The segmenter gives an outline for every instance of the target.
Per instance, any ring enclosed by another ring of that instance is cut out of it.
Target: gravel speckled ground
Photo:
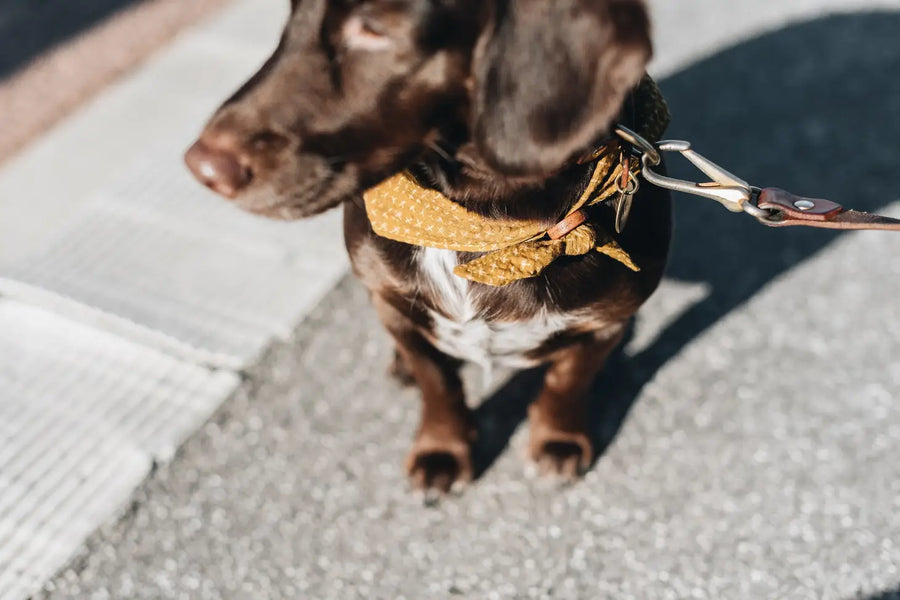
[[[348,279],[300,330],[294,343],[276,348],[238,396],[186,446],[172,466],[161,469],[136,498],[133,511],[121,522],[104,528],[90,543],[90,552],[54,582],[49,598],[417,598],[462,596],[480,598],[848,598],[898,587],[900,557],[900,470],[895,459],[900,432],[900,412],[886,383],[898,390],[900,369],[860,371],[859,359],[848,366],[849,373],[800,369],[794,379],[774,379],[765,360],[753,359],[776,347],[809,365],[830,344],[824,331],[818,346],[775,339],[751,325],[766,315],[769,298],[760,298],[746,314],[723,322],[648,383],[612,445],[583,482],[566,488],[528,476],[520,458],[524,431],[519,430],[481,480],[462,494],[429,507],[407,490],[400,465],[416,421],[416,395],[383,379],[389,348],[357,283]],[[491,399],[479,414],[483,436],[500,436],[520,421],[526,385],[508,395]],[[597,411],[598,435],[615,429],[635,365],[619,359],[606,394],[612,407]],[[819,284],[817,272],[807,268],[803,283]],[[864,388],[846,392],[862,379],[871,382]],[[863,319],[860,328],[873,327],[875,319]],[[746,367],[735,375],[735,361]]]
[[[530,476],[520,459],[525,430],[519,426],[534,378],[526,373],[479,408],[481,478],[462,494],[429,507],[408,491],[400,468],[417,419],[417,398],[384,377],[390,349],[358,284],[347,279],[299,329],[294,342],[274,347],[237,396],[141,489],[128,516],[99,530],[78,560],[50,584],[42,598],[565,598],[800,598],[897,600],[900,596],[900,307],[900,237],[886,233],[841,234],[769,230],[696,199],[679,198],[676,240],[669,278],[638,320],[630,343],[597,384],[593,428],[603,454],[583,482],[565,488]],[[900,80],[886,75],[900,72],[900,13],[844,15],[795,25],[726,50],[661,81],[677,118],[671,136],[691,138],[699,149],[756,183],[842,199],[860,209],[897,211],[900,194]]]

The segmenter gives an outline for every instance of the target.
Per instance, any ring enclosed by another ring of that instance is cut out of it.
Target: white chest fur
[[[537,348],[553,334],[565,329],[573,321],[570,315],[541,314],[527,321],[507,322],[494,321],[480,317],[469,297],[468,281],[452,273],[457,263],[456,251],[427,248],[422,248],[417,259],[425,281],[448,316],[432,312],[434,327],[432,341],[438,349],[457,358],[479,363],[488,368],[494,364],[516,367],[532,366],[534,362],[523,356],[528,352]]]

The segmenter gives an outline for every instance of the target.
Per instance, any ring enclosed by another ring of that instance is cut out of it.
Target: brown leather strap
[[[767,188],[761,191],[757,204],[759,208],[775,211],[778,218],[761,221],[767,225],[775,227],[790,226],[806,226],[820,228],[852,230],[853,229],[882,230],[891,230],[900,231],[900,220],[884,216],[852,210],[846,210],[840,205],[829,200],[801,197],[777,188]]]
[[[577,210],[546,231],[547,234],[550,239],[555,240],[561,238],[582,224],[587,220],[587,216],[583,210]]]

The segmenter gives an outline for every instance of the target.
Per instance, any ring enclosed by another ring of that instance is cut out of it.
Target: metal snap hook
[[[693,151],[689,142],[681,140],[661,141],[655,146],[638,134],[625,127],[619,126],[615,132],[642,153],[642,172],[645,179],[657,186],[672,190],[714,199],[733,212],[754,212],[763,210],[756,207],[746,209],[753,194],[753,188],[748,183],[701,155]],[[709,177],[712,181],[704,182],[694,182],[672,178],[658,173],[652,169],[661,163],[661,152],[678,152]]]

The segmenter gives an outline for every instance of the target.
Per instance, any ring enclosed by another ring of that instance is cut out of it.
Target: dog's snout
[[[252,172],[244,163],[238,153],[230,149],[211,146],[201,138],[194,143],[185,154],[185,163],[196,178],[202,183],[216,192],[228,198],[233,198],[252,181]]]

